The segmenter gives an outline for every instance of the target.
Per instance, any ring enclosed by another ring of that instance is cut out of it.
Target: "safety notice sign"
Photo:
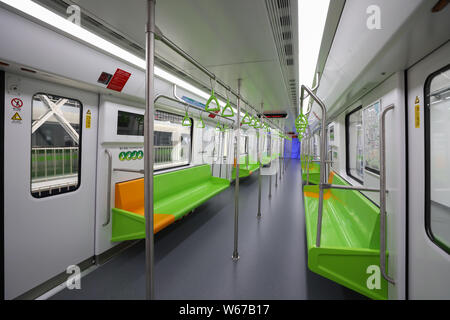
[[[106,88],[119,92],[121,92],[126,84],[131,75],[131,73],[125,71],[120,69],[117,69],[113,77]]]
[[[18,112],[16,112],[11,119],[11,120],[16,121],[22,121],[22,119]]]
[[[23,105],[23,101],[21,99],[17,98],[13,98],[11,101],[11,105],[12,105],[14,109],[18,109],[19,110],[21,109]]]

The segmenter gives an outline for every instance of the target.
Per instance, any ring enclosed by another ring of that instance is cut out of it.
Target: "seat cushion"
[[[186,189],[183,191],[173,195],[166,197],[154,203],[154,211],[160,213],[173,215],[176,221],[206,201],[219,193],[229,187],[229,182],[226,180],[214,178],[212,177],[206,182],[198,184]]]

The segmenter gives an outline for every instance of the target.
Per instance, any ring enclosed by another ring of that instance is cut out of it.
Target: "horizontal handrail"
[[[380,189],[373,188],[369,188],[356,186],[335,185],[329,184],[322,184],[322,188],[325,189],[332,189],[351,190],[361,191],[376,192],[380,192]]]
[[[116,168],[112,170],[114,171],[122,172],[137,173],[144,174],[144,170],[142,169],[126,169]]]

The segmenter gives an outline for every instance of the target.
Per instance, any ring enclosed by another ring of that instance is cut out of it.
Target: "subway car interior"
[[[450,300],[450,56],[450,0],[0,0],[0,52],[1,160],[2,300]],[[237,309],[242,315],[268,312],[258,306]]]

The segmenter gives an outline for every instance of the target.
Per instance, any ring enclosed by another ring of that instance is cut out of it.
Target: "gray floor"
[[[364,299],[366,298],[331,281],[313,273],[307,269],[307,258],[303,206],[301,192],[300,162],[292,160],[278,188],[272,185],[272,198],[268,199],[268,177],[263,177],[262,220],[256,220],[257,207],[258,185],[257,175],[241,180],[239,232],[239,249],[240,259],[237,263],[231,260],[233,248],[234,205],[234,186],[201,206],[192,214],[156,235],[155,242],[155,290],[157,299]],[[91,273],[81,279],[81,290],[64,290],[51,298],[55,299],[141,299],[145,298],[144,243],[140,242]]]

